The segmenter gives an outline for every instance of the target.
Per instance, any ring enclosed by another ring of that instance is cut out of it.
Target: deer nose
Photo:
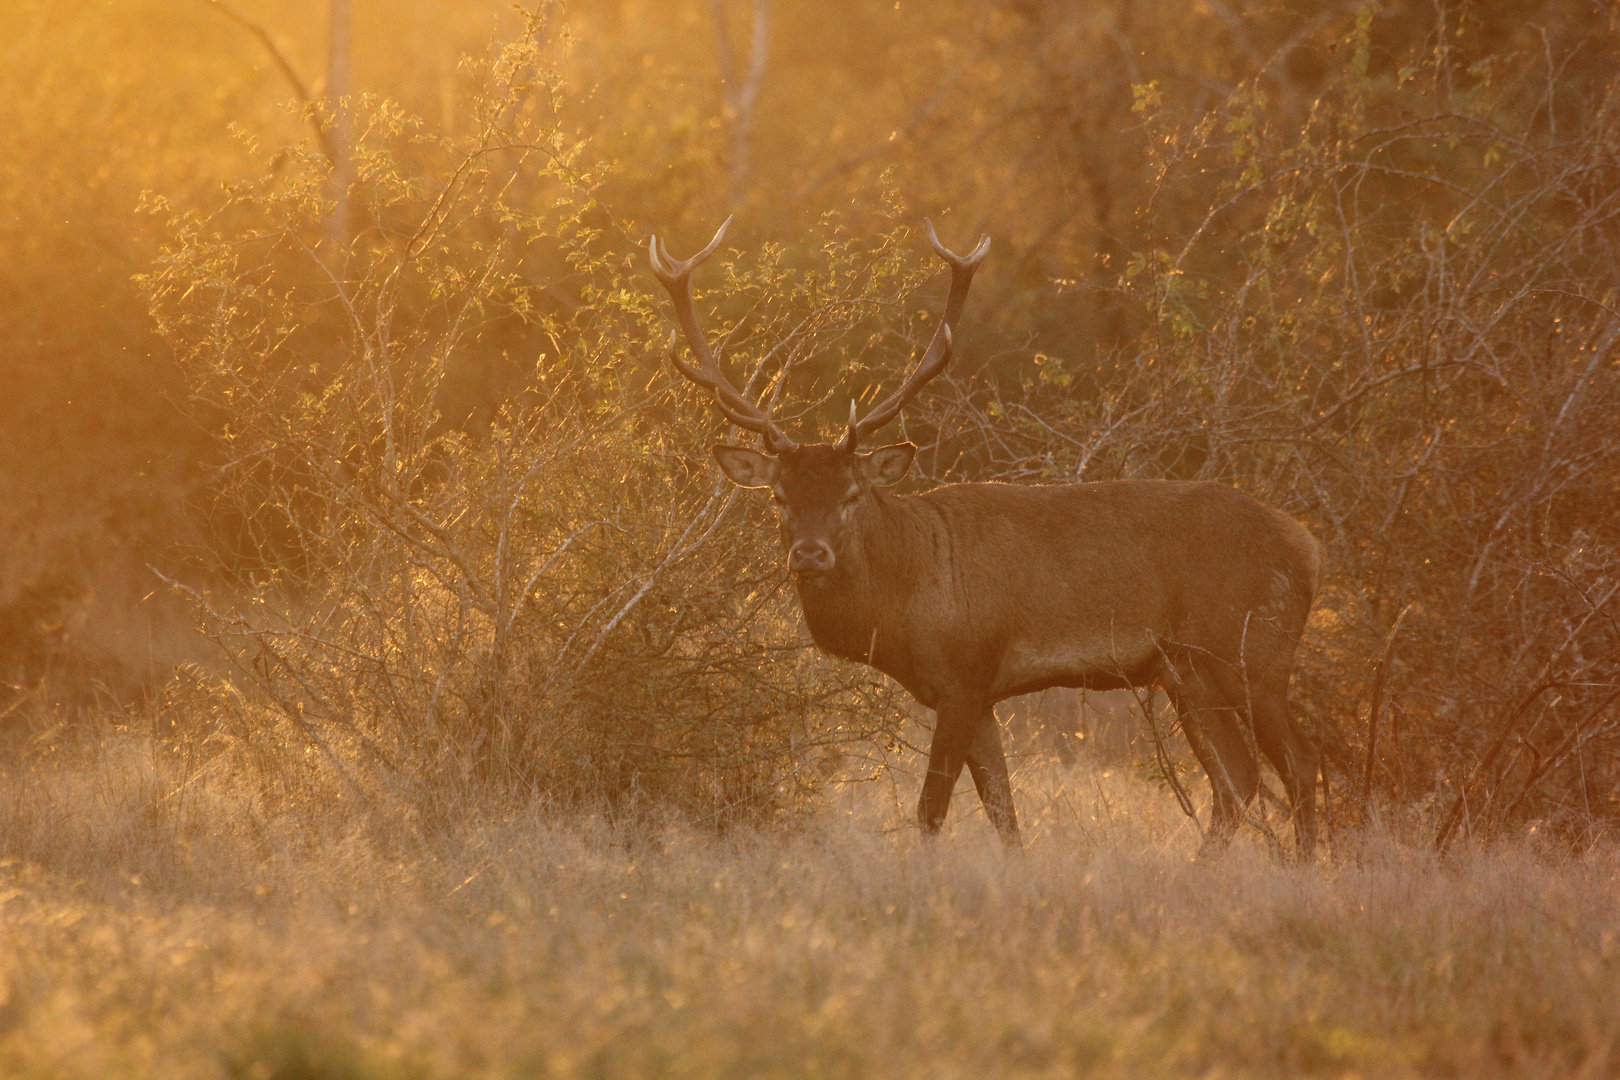
[[[789,568],[794,573],[822,573],[830,570],[834,567],[836,560],[833,550],[826,542],[818,540],[800,540],[793,544],[789,552]]]

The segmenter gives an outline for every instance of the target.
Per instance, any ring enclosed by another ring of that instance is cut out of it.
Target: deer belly
[[[1058,686],[1102,690],[1142,684],[1153,679],[1159,667],[1160,657],[1151,636],[1143,631],[1104,642],[1062,639],[1013,642],[1005,653],[994,689],[996,699]]]

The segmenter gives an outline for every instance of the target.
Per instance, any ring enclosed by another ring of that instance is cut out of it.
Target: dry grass
[[[429,836],[341,810],[265,816],[238,776],[203,773],[175,792],[173,767],[139,738],[125,737],[67,764],[38,764],[7,776],[0,846],[0,1074],[10,1077],[1069,1076],[1543,1076],[1611,1074],[1620,1022],[1618,850],[1557,853],[1531,839],[1457,852],[1443,863],[1390,837],[1339,845],[1338,860],[1304,868],[1277,865],[1246,841],[1215,865],[1192,860],[1198,837],[1167,796],[1119,772],[1033,767],[1019,779],[1031,838],[1025,856],[1005,855],[966,799],[951,833],[927,845],[879,784],[847,789],[793,828],[718,836],[689,827],[555,819],[538,808],[472,808],[454,831]]]

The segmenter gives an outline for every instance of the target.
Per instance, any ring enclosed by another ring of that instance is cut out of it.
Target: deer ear
[[[778,471],[778,462],[773,458],[752,449],[726,445],[715,445],[710,449],[725,475],[734,483],[743,488],[756,488],[771,487],[775,482]]]
[[[864,478],[873,486],[888,486],[899,482],[907,473],[914,459],[917,449],[915,445],[908,442],[879,448],[869,453],[857,455],[858,466]]]

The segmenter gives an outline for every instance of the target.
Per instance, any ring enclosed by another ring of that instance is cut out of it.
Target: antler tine
[[[925,218],[925,227],[934,251],[943,259],[953,266],[966,266],[975,269],[987,254],[991,244],[991,238],[986,234],[982,235],[976,248],[966,256],[959,256],[945,247],[939,239],[930,218]]]
[[[679,283],[680,279],[689,275],[691,270],[705,262],[717,250],[734,218],[733,214],[722,222],[710,242],[700,251],[685,261],[674,260],[669,254],[663,241],[654,236],[649,236],[649,248],[655,276],[668,288]]]
[[[952,351],[952,333],[950,327],[942,322],[924,354],[899,388],[866,416],[851,424],[841,445],[842,449],[853,451],[860,440],[893,420],[910,401],[914,399],[925,384],[940,373],[948,364]]]
[[[923,356],[898,389],[864,418],[857,421],[853,418],[841,447],[852,452],[860,440],[890,422],[920,391],[923,385],[936,376],[947,366],[953,350],[953,329],[961,314],[975,272],[987,255],[991,245],[991,238],[984,234],[969,255],[961,256],[947,249],[939,240],[931,220],[925,218],[925,226],[933,249],[951,267],[952,281],[944,312],[935,334]]]
[[[990,250],[991,238],[984,234],[974,249],[967,256],[960,256],[946,248],[939,240],[930,219],[925,218],[925,226],[933,249],[952,269],[952,283],[942,320],[943,324],[954,328],[961,314],[975,272]]]
[[[696,314],[690,279],[691,271],[709,258],[719,246],[732,220],[729,216],[705,248],[687,260],[679,261],[672,258],[662,240],[655,236],[649,237],[649,257],[654,275],[668,292],[687,343],[698,362],[695,367],[680,360],[677,347],[677,336],[672,332],[669,354],[670,363],[686,378],[711,392],[718,408],[732,423],[761,435],[771,453],[782,453],[797,447],[771,420],[768,412],[748,400],[724,373],[710,349]]]

